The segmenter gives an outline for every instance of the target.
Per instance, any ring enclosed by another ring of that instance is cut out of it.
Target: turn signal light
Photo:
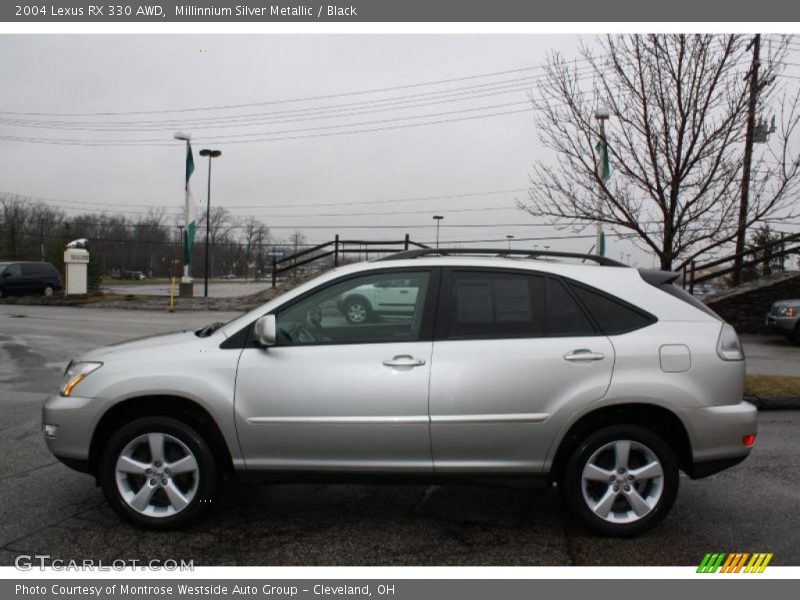
[[[742,438],[742,442],[745,447],[751,447],[754,445],[756,436],[753,434],[748,434],[750,435],[746,435]]]

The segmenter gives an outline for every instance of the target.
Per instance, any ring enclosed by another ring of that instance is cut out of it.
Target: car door
[[[374,308],[379,312],[385,314],[406,314],[412,310],[416,304],[418,288],[410,284],[409,280],[405,278],[399,278],[382,282],[378,287],[375,296],[377,306]]]
[[[437,472],[475,471],[514,472],[537,472],[541,470],[549,447],[559,425],[553,416],[564,404],[576,400],[587,403],[602,397],[609,386],[614,360],[614,349],[608,338],[597,331],[569,290],[558,278],[528,271],[512,271],[455,269],[447,272],[444,279],[434,346],[430,393],[431,432],[434,466]]]
[[[324,286],[276,309],[277,345],[267,348],[245,347],[239,361],[235,394],[235,415],[241,448],[248,468],[285,470],[392,471],[428,472],[432,470],[428,408],[428,387],[430,374],[435,296],[438,291],[438,269],[416,269],[400,273],[415,290],[418,300],[407,316],[386,318],[379,315],[367,322],[351,323],[344,317],[339,299],[361,286],[379,284],[399,275],[395,269],[348,277]]]
[[[1,275],[3,279],[3,287],[8,294],[15,294],[23,293],[26,291],[25,287],[25,283],[20,263],[12,263],[7,266]]]

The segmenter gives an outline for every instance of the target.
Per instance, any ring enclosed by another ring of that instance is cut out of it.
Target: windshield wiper
[[[196,336],[203,338],[208,337],[224,325],[226,323],[220,322],[215,322],[208,325],[195,332]]]

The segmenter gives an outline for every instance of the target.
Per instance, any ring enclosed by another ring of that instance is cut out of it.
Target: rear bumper
[[[744,461],[750,454],[746,454],[739,457],[701,462],[692,464],[687,468],[686,473],[691,479],[698,479],[710,476],[721,471],[732,467]]]
[[[688,429],[692,446],[692,465],[686,472],[692,477],[704,477],[735,465],[744,460],[753,449],[744,445],[743,437],[757,434],[758,411],[756,407],[748,402],[742,401],[737,404],[688,409],[683,412],[683,419]]]

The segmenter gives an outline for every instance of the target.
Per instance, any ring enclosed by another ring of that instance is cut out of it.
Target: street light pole
[[[217,150],[202,149],[199,154],[208,157],[208,172],[207,195],[206,228],[205,251],[204,287],[204,297],[208,297],[209,261],[209,243],[210,221],[210,200],[212,159],[221,156],[221,151]]]
[[[439,246],[439,236],[440,222],[444,217],[440,215],[436,215],[432,217],[436,222],[436,249],[438,252]]]
[[[507,235],[505,236],[508,241],[508,249],[510,252],[511,248],[511,240],[515,237],[512,235]]]

